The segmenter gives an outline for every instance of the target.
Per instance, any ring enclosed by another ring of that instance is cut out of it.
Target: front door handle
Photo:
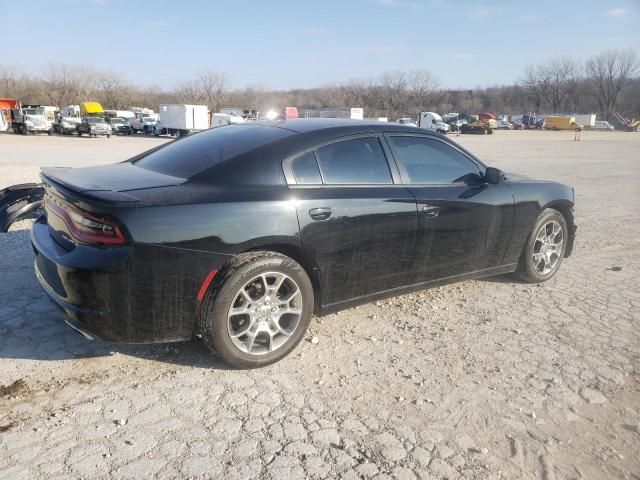
[[[330,207],[320,207],[316,208],[313,208],[309,210],[309,214],[313,220],[324,220],[328,219],[331,215],[332,211]]]
[[[424,205],[422,211],[425,216],[430,218],[437,217],[439,213],[441,207],[429,205]]]

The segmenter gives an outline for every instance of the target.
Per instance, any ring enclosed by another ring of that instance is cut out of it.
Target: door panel
[[[503,265],[503,258],[508,246],[512,230],[514,214],[514,200],[510,189],[504,184],[495,185],[483,184],[473,186],[463,185],[411,186],[407,188],[416,196],[418,216],[418,231],[416,243],[415,266],[416,282],[428,281]]]
[[[324,306],[390,289],[409,283],[417,226],[416,202],[413,196],[404,187],[391,185],[375,187],[296,187],[294,191],[303,247],[313,255],[319,267],[322,280],[322,302]]]
[[[416,199],[418,216],[418,230],[416,244],[414,273],[416,282],[430,281],[472,272],[501,265],[512,230],[514,211],[514,200],[511,190],[504,184],[488,184],[483,179],[484,167],[454,143],[439,137],[410,134],[388,134],[387,139],[403,180]]]

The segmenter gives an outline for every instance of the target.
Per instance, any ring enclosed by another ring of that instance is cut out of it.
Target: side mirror
[[[505,174],[501,170],[494,167],[487,167],[485,171],[484,179],[487,183],[492,184],[498,184],[503,182],[505,178]]]

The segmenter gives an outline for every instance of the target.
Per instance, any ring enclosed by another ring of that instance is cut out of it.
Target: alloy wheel
[[[252,355],[262,355],[270,353],[278,349],[284,345],[295,331],[301,319],[303,307],[302,293],[296,282],[289,276],[280,272],[266,272],[256,276],[242,286],[235,296],[227,315],[228,332],[233,343],[240,351]]]
[[[537,233],[534,242],[532,260],[535,271],[540,274],[545,275],[554,270],[563,252],[564,233],[560,224],[556,220],[552,220],[543,224]]]

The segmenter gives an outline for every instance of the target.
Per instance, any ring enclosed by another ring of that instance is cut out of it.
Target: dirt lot
[[[494,135],[453,137],[479,156],[505,170],[566,182],[576,187],[578,234],[576,249],[553,280],[537,287],[519,283],[507,276],[469,282],[395,298],[314,320],[307,338],[318,337],[319,343],[303,342],[290,358],[258,371],[234,371],[215,361],[200,342],[163,346],[118,346],[88,342],[66,327],[33,278],[27,220],[0,237],[0,478],[200,478],[445,478],[640,479],[640,134],[584,132],[579,143],[567,132],[499,132]],[[59,164],[79,166],[121,160],[156,144],[159,140],[138,138],[89,139],[0,135],[0,186],[37,179],[38,166]]]

